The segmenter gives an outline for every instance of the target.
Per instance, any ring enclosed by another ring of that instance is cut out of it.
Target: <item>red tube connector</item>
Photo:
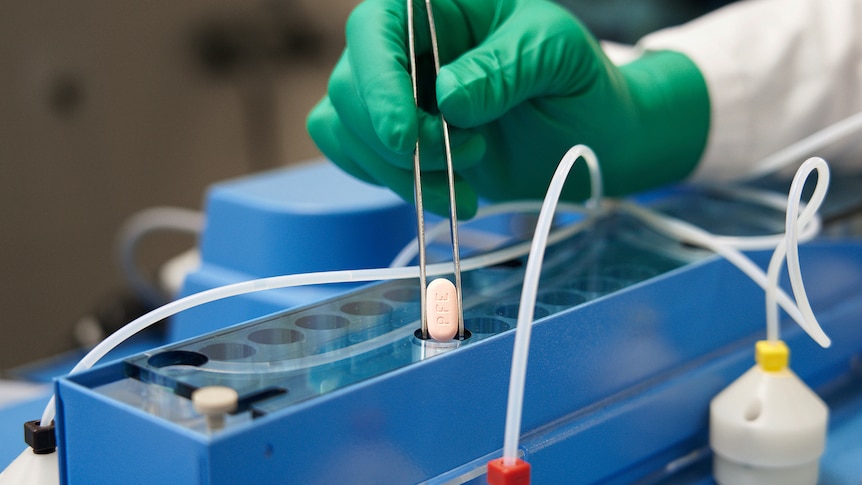
[[[530,464],[523,460],[517,457],[515,463],[511,465],[504,464],[504,458],[499,458],[488,462],[487,480],[490,485],[530,485]]]

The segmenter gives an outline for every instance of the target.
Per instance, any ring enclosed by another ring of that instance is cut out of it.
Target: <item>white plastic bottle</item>
[[[710,406],[710,443],[714,452],[713,473],[715,480],[721,485],[774,484],[817,484],[819,459],[824,451],[829,410],[825,403],[788,368],[789,351],[784,341],[761,341],[756,344],[756,365],[729,386],[713,399]]]

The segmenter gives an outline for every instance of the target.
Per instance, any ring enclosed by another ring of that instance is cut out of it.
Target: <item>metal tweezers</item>
[[[448,181],[450,217],[450,229],[454,270],[455,286],[457,295],[458,323],[457,339],[464,340],[465,333],[462,303],[462,292],[456,203],[454,175],[448,124],[441,114]],[[426,250],[423,201],[422,193],[419,138],[417,137],[413,160],[414,164],[414,194],[417,217],[417,229],[419,249],[421,325],[422,339],[428,339],[427,304]],[[414,0],[407,0],[407,13],[410,72],[412,83],[414,102],[419,110],[417,82],[417,58],[415,42],[414,9]],[[431,0],[425,0],[435,72],[435,77],[439,73],[440,63],[436,31]]]

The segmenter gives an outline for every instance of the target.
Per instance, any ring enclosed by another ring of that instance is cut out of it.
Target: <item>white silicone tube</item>
[[[549,232],[561,191],[571,168],[581,157],[587,164],[590,172],[593,192],[588,206],[597,208],[602,197],[599,167],[594,152],[584,145],[577,145],[567,152],[560,163],[553,177],[542,205],[526,267],[519,309],[512,360],[504,437],[503,457],[504,465],[510,466],[515,464],[518,457],[518,444],[520,433],[526,373],[532,324],[540,274]]]
[[[754,164],[751,172],[745,175],[745,179],[751,180],[780,170],[799,160],[810,156],[815,152],[824,148],[852,134],[862,131],[862,111],[837,122],[782,149]]]
[[[128,281],[138,296],[153,306],[164,304],[167,299],[160,288],[146,278],[138,267],[135,259],[137,247],[144,237],[153,232],[166,231],[199,234],[204,226],[204,216],[201,212],[177,207],[154,207],[140,211],[129,218],[122,226],[118,236],[118,259],[121,267]]]
[[[814,157],[804,161],[794,177],[788,196],[785,224],[785,236],[778,244],[770,261],[767,273],[768,283],[766,290],[766,311],[767,339],[773,341],[779,340],[778,311],[776,301],[776,296],[779,287],[778,280],[780,271],[786,258],[791,286],[803,319],[813,327],[820,328],[809,302],[802,278],[798,252],[798,243],[800,228],[804,228],[813,220],[816,213],[826,196],[830,177],[828,166],[822,158]],[[810,174],[816,170],[818,174],[817,183],[809,202],[799,216],[799,209],[803,187]]]

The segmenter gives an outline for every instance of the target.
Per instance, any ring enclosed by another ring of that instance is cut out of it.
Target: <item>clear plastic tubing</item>
[[[788,206],[787,197],[783,194],[741,187],[725,187],[708,185],[709,189],[740,200],[754,203],[786,213]],[[740,250],[758,250],[775,249],[780,242],[786,238],[786,232],[772,235],[754,236],[728,236],[715,234],[714,236],[718,242],[734,247]],[[805,224],[800,226],[798,237],[799,241],[805,242],[811,240],[819,234],[821,227],[821,222],[819,214],[814,213],[812,219]],[[800,207],[804,209],[807,205],[800,202]]]
[[[776,301],[776,295],[779,287],[778,280],[781,268],[786,257],[791,286],[802,316],[812,327],[822,330],[809,303],[802,278],[798,252],[798,243],[800,228],[805,228],[815,217],[816,212],[825,198],[829,183],[830,175],[828,166],[822,158],[812,157],[805,161],[794,176],[788,196],[785,226],[785,238],[779,242],[770,261],[767,273],[768,285],[766,289],[766,308],[767,340],[774,341],[779,339],[778,311]],[[809,202],[798,217],[803,187],[810,174],[816,170],[818,174],[817,183]]]
[[[564,156],[557,168],[549,187],[540,212],[527,262],[519,309],[512,361],[504,436],[503,459],[504,465],[509,466],[516,464],[521,423],[527,363],[534,309],[544,254],[557,203],[570,169],[578,159],[582,158],[587,164],[590,172],[592,193],[587,207],[598,208],[602,197],[602,184],[598,165],[595,154],[585,145],[578,145],[571,148]]]
[[[145,235],[157,231],[172,231],[199,234],[204,226],[204,216],[201,212],[177,207],[154,207],[140,211],[129,218],[123,225],[120,231],[118,249],[118,258],[122,268],[134,290],[148,302],[155,306],[164,304],[167,299],[160,289],[141,274],[135,260],[135,253],[138,245]]]
[[[815,151],[823,148],[862,129],[862,112],[858,112],[786,147],[754,164],[755,169],[744,176],[747,181],[779,170],[801,159],[810,155]]]
[[[733,264],[757,284],[766,292],[769,288],[769,282],[764,271],[738,250],[733,247],[723,243],[713,235],[689,223],[667,217],[646,209],[630,204],[621,202],[619,207],[640,219],[655,229],[679,240],[704,247],[717,253]],[[792,319],[816,342],[824,348],[831,346],[831,341],[819,326],[808,321],[798,307],[782,289],[776,289],[776,300]]]
[[[535,201],[513,201],[481,207],[471,222],[501,214],[530,213],[538,212],[541,208],[541,202]],[[413,238],[396,256],[388,267],[402,267],[407,265],[416,255],[418,251],[417,238]],[[551,233],[547,244],[553,244],[567,238],[583,229],[583,225],[575,224],[560,229]],[[449,228],[449,221],[441,221],[426,231],[425,240],[429,243],[442,236]],[[562,211],[581,214],[589,211],[583,206],[571,203],[559,203],[557,213]]]

